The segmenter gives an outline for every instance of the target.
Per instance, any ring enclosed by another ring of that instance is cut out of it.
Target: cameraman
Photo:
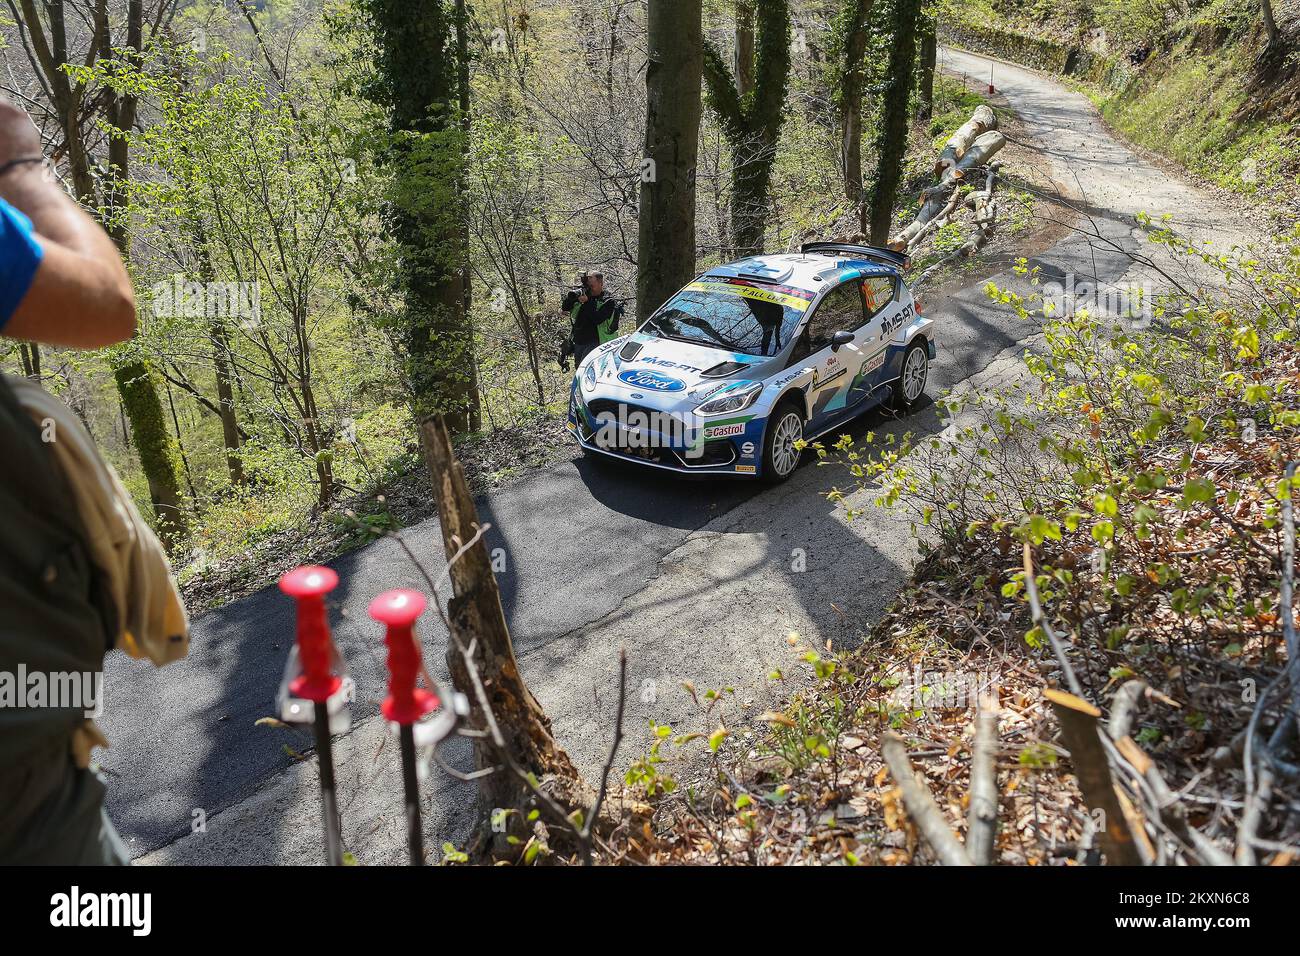
[[[617,337],[619,323],[624,310],[622,304],[606,296],[603,273],[597,272],[582,275],[580,290],[572,290],[566,295],[561,308],[570,315],[572,341],[575,369],[596,346]]]

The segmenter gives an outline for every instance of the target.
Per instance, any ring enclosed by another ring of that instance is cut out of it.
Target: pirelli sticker
[[[784,293],[771,288],[733,283],[710,281],[696,281],[687,286],[688,290],[738,295],[742,297],[773,303],[799,311],[806,311],[810,304],[808,299]]]

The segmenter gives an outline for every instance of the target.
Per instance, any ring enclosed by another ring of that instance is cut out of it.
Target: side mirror
[[[833,352],[838,350],[841,346],[852,343],[855,337],[853,332],[846,331],[838,331],[833,334],[831,341],[831,347]]]

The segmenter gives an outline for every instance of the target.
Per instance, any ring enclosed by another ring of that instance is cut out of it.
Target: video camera
[[[562,300],[560,310],[566,314],[571,312],[581,296],[590,294],[589,282],[590,274],[584,271],[579,277],[577,285],[568,288]]]

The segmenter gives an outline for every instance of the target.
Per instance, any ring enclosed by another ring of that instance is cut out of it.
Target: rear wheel
[[[918,338],[908,348],[903,358],[901,375],[895,384],[892,397],[894,408],[905,411],[910,410],[916,406],[923,396],[928,375],[928,351],[923,339]]]
[[[763,476],[769,483],[778,483],[787,480],[797,467],[802,452],[796,445],[803,437],[803,417],[793,403],[784,402],[775,409],[769,419],[764,439]]]

